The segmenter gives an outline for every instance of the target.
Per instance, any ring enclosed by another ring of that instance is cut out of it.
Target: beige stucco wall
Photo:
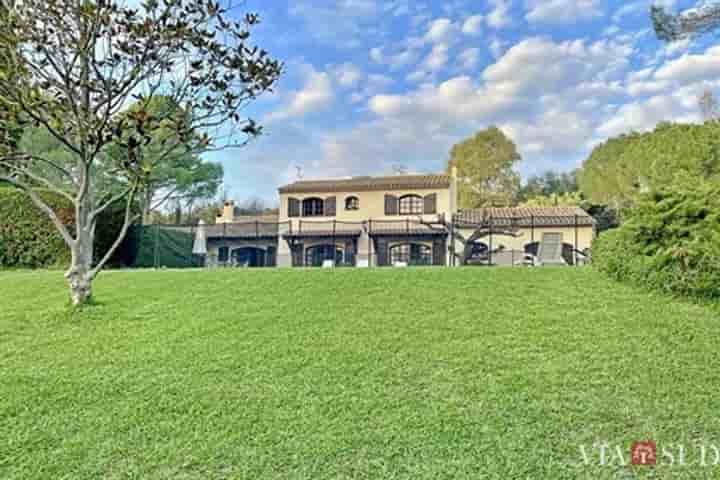
[[[440,189],[388,190],[359,192],[347,191],[343,192],[304,194],[288,194],[284,193],[280,195],[280,204],[279,221],[283,224],[287,223],[292,225],[293,231],[298,231],[301,220],[305,231],[313,228],[313,222],[318,222],[315,228],[322,229],[328,229],[328,224],[323,222],[335,220],[339,222],[354,222],[361,223],[370,220],[387,220],[394,221],[419,218],[417,216],[385,215],[385,195],[389,194],[399,197],[407,195],[418,195],[424,197],[433,193],[437,195],[437,213],[432,215],[421,215],[424,221],[433,221],[443,214],[449,219],[452,215],[455,203],[452,187]],[[331,197],[336,197],[336,217],[288,217],[288,198],[295,198],[301,201],[308,198],[318,198],[325,199]],[[366,260],[370,249],[368,236],[364,234],[359,238],[358,247],[358,260]],[[345,199],[352,196],[358,197],[360,205],[359,210],[345,211]],[[278,258],[290,258],[289,244],[281,238],[278,247]],[[290,262],[279,262],[279,266],[290,266]],[[341,224],[337,229],[343,229]]]
[[[437,194],[437,214],[445,214],[449,217],[452,212],[450,189],[427,189],[355,192],[350,191],[334,193],[297,194],[280,194],[280,222],[293,221],[293,227],[298,226],[300,219],[304,222],[331,220],[350,222],[363,222],[369,220],[392,220],[405,219],[405,216],[385,216],[385,195],[390,194],[400,197],[415,194],[423,197],[434,193]],[[336,217],[302,217],[289,219],[288,214],[288,199],[292,197],[302,201],[308,198],[318,198],[325,199],[331,197],[336,197],[337,202]],[[345,199],[353,196],[358,197],[360,204],[359,210],[345,210]],[[437,215],[426,215],[423,219],[430,220],[438,217]],[[410,218],[417,218],[416,215]]]
[[[508,250],[514,250],[523,251],[526,244],[534,242],[541,242],[544,233],[560,233],[562,236],[562,242],[575,246],[576,238],[576,231],[574,227],[535,227],[534,231],[530,228],[523,228],[518,231],[519,237],[493,235],[493,248],[497,248],[502,245]],[[577,246],[578,250],[582,251],[590,248],[594,237],[594,230],[592,226],[583,226],[577,228]],[[469,237],[474,231],[470,229],[461,229],[462,236]],[[480,241],[489,244],[489,237],[486,237]],[[456,248],[461,248],[460,242],[456,242]]]

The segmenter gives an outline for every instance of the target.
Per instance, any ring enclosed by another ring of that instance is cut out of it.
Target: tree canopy
[[[454,146],[451,151],[448,166],[449,173],[455,166],[458,170],[459,182],[459,208],[477,208],[487,206],[508,206],[512,204],[520,188],[520,177],[515,168],[521,157],[514,143],[498,127],[491,127],[477,133],[472,137]]]
[[[519,194],[519,200],[526,201],[535,197],[548,197],[554,195],[562,195],[577,192],[579,189],[577,178],[577,170],[566,172],[557,172],[552,170],[548,170],[542,174],[530,176],[520,189]]]
[[[252,28],[260,22],[257,14],[241,15],[233,1],[146,0],[136,9],[123,0],[25,0],[16,3],[4,2],[6,18],[0,32],[3,47],[0,51],[0,130],[9,130],[26,121],[62,145],[71,157],[60,159],[34,152],[7,135],[0,136],[0,180],[6,180],[27,193],[36,205],[49,216],[71,251],[71,266],[66,274],[74,304],[84,304],[91,298],[91,283],[122,240],[134,218],[133,205],[160,175],[157,170],[167,156],[184,154],[195,155],[214,149],[242,146],[261,133],[261,127],[241,113],[250,102],[273,88],[284,67],[265,51],[250,42]],[[125,203],[125,221],[116,242],[101,259],[94,258],[93,239],[99,215],[118,202]],[[49,189],[71,202],[75,211],[74,225],[67,227],[36,192],[37,187]],[[167,99],[164,109],[159,97]]]
[[[664,7],[656,5],[651,7],[651,18],[657,36],[660,40],[667,41],[676,41],[694,35],[703,34],[708,33],[720,28],[720,6],[716,3],[712,4],[706,3],[695,8],[689,9],[679,14],[675,15],[668,13]]]
[[[720,152],[717,141],[720,136],[720,124],[716,122],[707,122],[703,124],[675,124],[665,123],[658,125],[654,131],[646,133],[632,133],[610,139],[595,148],[588,159],[584,162],[580,177],[580,187],[590,201],[620,209],[635,205],[639,194],[659,189],[672,183],[681,177],[690,177],[712,179],[720,179]]]
[[[172,126],[160,123],[150,134],[150,141],[144,147],[143,152],[146,163],[153,167],[145,182],[140,200],[144,222],[148,222],[152,210],[171,199],[175,205],[188,207],[194,202],[215,197],[223,179],[224,171],[222,165],[204,161],[200,155],[189,147],[188,142],[183,140]],[[188,118],[189,114],[170,97],[159,95],[154,97],[148,102],[137,101],[121,114],[130,119],[140,111],[145,111],[151,115],[165,118],[175,116]],[[110,145],[107,153],[117,161],[123,154],[123,145]],[[165,147],[170,143],[176,145],[172,150]]]

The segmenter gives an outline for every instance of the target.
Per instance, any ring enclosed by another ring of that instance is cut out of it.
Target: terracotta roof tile
[[[304,180],[280,187],[280,193],[318,193],[341,192],[373,191],[382,190],[433,189],[450,188],[451,176],[444,174],[424,174],[422,175],[401,175],[378,177],[355,177],[339,179],[317,180]]]
[[[577,226],[594,226],[594,219],[586,212],[578,207],[523,207],[521,208],[490,208],[463,210],[456,215],[456,222],[460,225],[469,225],[476,224],[492,219],[494,224],[501,225],[533,226],[541,227],[564,226],[574,226],[577,221]]]

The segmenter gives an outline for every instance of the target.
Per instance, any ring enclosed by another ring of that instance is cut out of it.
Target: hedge
[[[593,246],[593,263],[602,271],[616,279],[650,287],[663,292],[697,298],[715,300],[720,299],[720,186],[707,182],[695,182],[694,185],[678,185],[645,196],[636,208],[626,213],[626,221],[620,228],[605,233],[598,237]]]
[[[66,268],[70,260],[70,252],[64,241],[46,214],[37,208],[25,192],[11,187],[0,187],[0,268]],[[108,209],[98,220],[95,238],[95,258],[101,258],[115,240],[121,228],[124,215],[124,207],[120,205]],[[74,209],[69,201],[61,196],[49,191],[39,190],[38,194],[58,215],[62,222],[72,228],[74,216]],[[122,265],[121,250],[110,260],[109,265]]]
[[[25,192],[17,189],[4,187],[0,189],[0,267],[31,268],[64,267],[69,263],[70,255],[67,246],[46,214],[37,208]],[[73,210],[69,201],[58,195],[48,191],[38,191],[39,196],[56,212],[63,223],[70,225],[73,220]]]

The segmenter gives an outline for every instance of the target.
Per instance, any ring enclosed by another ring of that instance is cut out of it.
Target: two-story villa
[[[461,238],[470,237],[480,218],[494,215],[500,224],[511,225],[517,233],[511,237],[479,240],[469,250],[481,256],[494,251],[496,261],[490,260],[491,264],[505,263],[521,264],[525,253],[552,255],[560,263],[577,263],[576,252],[589,249],[594,233],[594,222],[583,210],[571,208],[539,209],[492,209],[459,211],[457,204],[457,174],[398,175],[379,177],[358,177],[322,180],[301,180],[279,188],[279,215],[275,217],[241,218],[235,216],[233,202],[227,202],[215,225],[208,228],[208,253],[213,262],[243,266],[374,266],[409,265],[443,266],[457,264],[456,252],[464,251],[467,247]],[[448,222],[457,222],[457,229],[447,228]]]
[[[299,181],[280,188],[280,224],[288,223],[288,230],[283,232],[278,252],[278,259],[290,259],[292,265],[319,266],[326,260],[336,258],[337,264],[385,266],[400,263],[427,265],[444,265],[448,264],[447,231],[426,226],[421,222],[437,222],[440,215],[449,219],[456,210],[456,182],[451,175],[398,175],[385,177],[360,177],[330,180]]]

